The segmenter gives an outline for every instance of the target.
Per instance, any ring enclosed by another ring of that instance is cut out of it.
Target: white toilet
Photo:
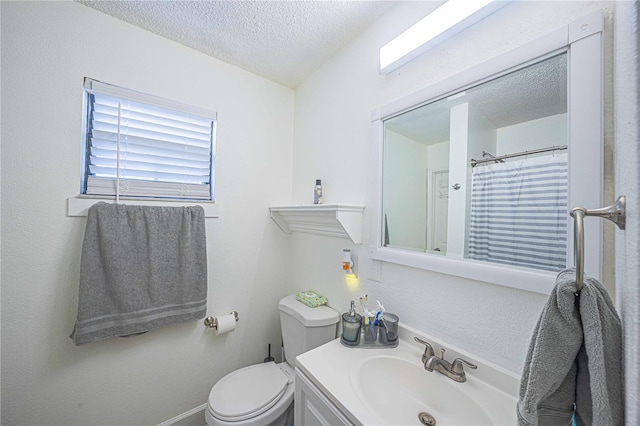
[[[288,426],[293,424],[293,407],[295,358],[300,354],[315,348],[334,339],[339,318],[338,312],[326,306],[311,308],[297,301],[294,294],[283,298],[279,303],[279,307],[286,361],[279,364],[272,362],[257,364],[231,372],[218,381],[213,387],[209,396],[205,417],[208,426],[264,426],[268,425]]]

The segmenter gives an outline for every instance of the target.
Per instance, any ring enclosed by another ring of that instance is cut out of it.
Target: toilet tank
[[[286,362],[295,368],[295,359],[298,355],[315,348],[336,338],[337,326],[339,318],[339,313],[328,306],[322,306],[311,308],[296,300],[295,295],[291,295],[282,299],[279,303],[280,316]]]

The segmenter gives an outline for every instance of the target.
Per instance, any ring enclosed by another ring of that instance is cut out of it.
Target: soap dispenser
[[[357,346],[360,341],[360,335],[362,320],[362,316],[356,313],[355,308],[355,303],[352,299],[350,303],[350,307],[349,311],[342,314],[342,331],[341,342],[346,345],[351,346]]]

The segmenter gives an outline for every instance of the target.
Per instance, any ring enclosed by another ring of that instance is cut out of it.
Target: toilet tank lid
[[[313,308],[307,306],[297,300],[294,294],[280,300],[279,305],[280,311],[284,312],[294,317],[305,326],[310,327],[317,327],[330,325],[338,323],[339,315],[337,311],[325,305],[320,306]]]

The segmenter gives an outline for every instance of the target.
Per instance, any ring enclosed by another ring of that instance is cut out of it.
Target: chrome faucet
[[[426,346],[424,354],[422,356],[422,361],[426,370],[430,372],[437,371],[442,374],[455,381],[461,383],[466,381],[466,375],[464,371],[464,365],[473,369],[477,369],[477,366],[461,358],[457,358],[451,363],[444,359],[445,348],[441,348],[441,357],[436,357],[432,346],[428,343],[414,336],[415,341],[423,344]]]
[[[429,358],[434,356],[435,353],[431,344],[417,337],[413,337],[415,341],[424,345],[425,345],[425,351],[422,356],[422,363],[425,364]]]

